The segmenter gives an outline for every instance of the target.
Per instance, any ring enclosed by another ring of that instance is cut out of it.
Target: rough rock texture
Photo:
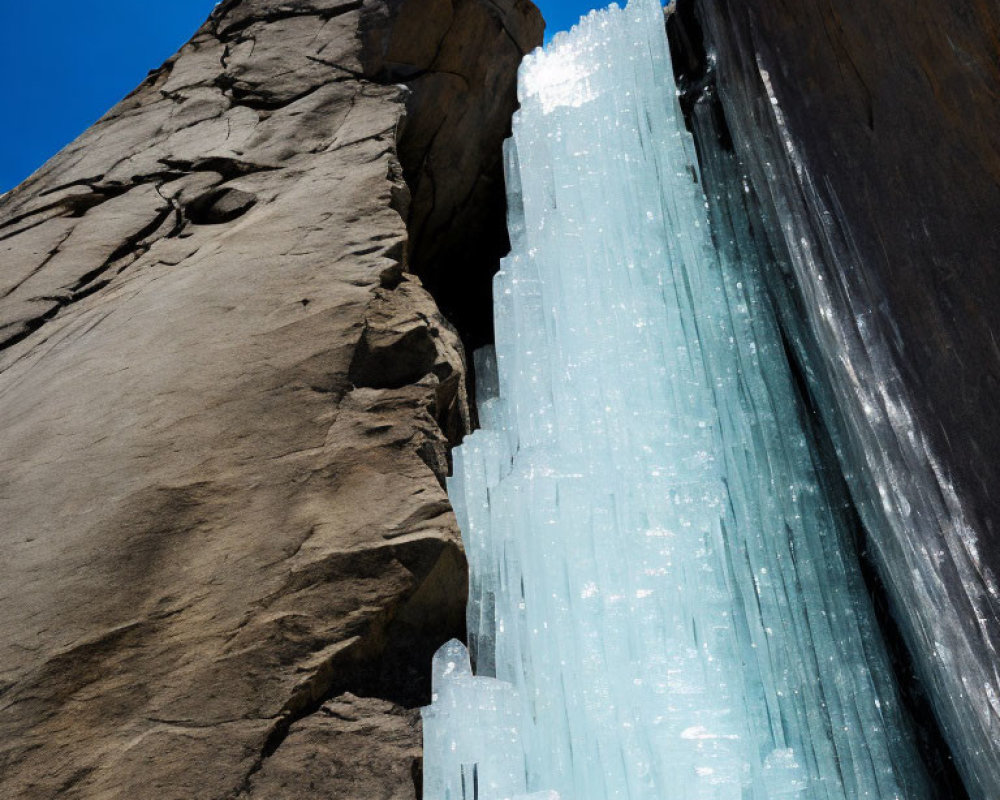
[[[961,3],[838,0],[680,0],[670,24],[679,69],[686,81],[688,110],[703,102],[724,116],[718,145],[734,148],[747,173],[747,191],[757,195],[778,263],[772,287],[784,317],[790,348],[801,361],[804,378],[831,433],[869,535],[868,545],[907,645],[920,692],[929,698],[971,796],[1000,797],[1000,589],[1000,404],[996,401],[1000,381],[1000,137],[1000,8],[986,0]]]
[[[280,758],[270,758],[250,780],[250,796],[276,800],[328,800],[332,798],[381,798],[400,800],[411,798],[421,779],[421,746],[412,733],[419,724],[419,711],[405,709],[381,699],[355,697],[348,692],[323,705],[319,711],[294,724],[282,745]]]
[[[493,341],[492,277],[500,257],[508,252],[502,158],[497,132],[509,133],[509,121],[516,104],[512,81],[522,55],[541,44],[544,21],[529,0],[508,0],[498,4],[490,0],[390,0],[365,28],[365,71],[385,82],[405,81],[415,92],[409,103],[411,119],[399,144],[399,155],[412,196],[410,257],[412,270],[421,276],[447,318],[457,327],[467,345],[474,348]],[[390,27],[382,22],[386,17],[397,20]]]
[[[489,228],[496,201],[491,185],[514,101],[515,69],[523,51],[541,41],[542,19],[525,0],[230,1],[221,4],[189,44],[99,122],[20,187],[0,199],[0,791],[9,798],[411,798],[419,781],[419,728],[410,708],[427,700],[429,656],[437,644],[463,628],[465,586],[458,532],[442,486],[448,448],[469,426],[462,344],[407,264],[407,254],[452,248],[474,226]],[[489,271],[491,255],[479,253],[464,267]]]

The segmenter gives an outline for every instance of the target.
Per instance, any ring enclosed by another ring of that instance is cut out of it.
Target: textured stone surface
[[[414,797],[420,734],[408,709],[427,699],[426,674],[435,645],[462,629],[465,585],[458,533],[442,485],[448,447],[469,425],[460,340],[406,264],[413,241],[449,242],[449,230],[484,225],[494,199],[476,193],[491,177],[513,105],[514,71],[522,51],[541,39],[541,19],[531,4],[465,0],[404,3],[248,0],[222,3],[188,45],[99,122],[0,203],[0,660],[0,795],[21,798]],[[450,158],[458,164],[446,191],[420,190]],[[481,255],[468,268],[489,269]]]
[[[761,0],[680,0],[673,25],[678,67],[688,80],[688,101],[714,102],[728,122],[720,144],[734,147],[764,213],[779,266],[772,288],[784,313],[787,337],[837,445],[841,462],[868,531],[868,548],[885,584],[889,605],[906,641],[917,694],[927,694],[972,796],[992,799],[1000,793],[1000,681],[996,672],[1000,647],[1000,502],[995,487],[1000,479],[1000,376],[998,268],[1000,264],[1000,56],[1000,13],[995,3],[881,2],[818,0],[790,3]],[[942,796],[959,797],[962,789],[952,788]]]
[[[415,92],[409,103],[411,117],[400,143],[400,157],[412,195],[411,227],[414,231],[411,250],[412,267],[425,281],[446,315],[460,330],[468,346],[476,347],[493,340],[491,281],[498,259],[508,251],[502,161],[497,131],[509,132],[510,118],[516,104],[510,79],[519,65],[521,54],[542,43],[543,20],[528,0],[507,0],[513,10],[502,14],[506,6],[482,0],[427,0],[423,2],[388,0],[380,16],[373,16],[366,27],[366,71],[387,82],[405,81]],[[393,25],[378,24],[380,18],[396,19]]]
[[[421,752],[419,738],[419,711],[404,709],[382,700],[345,694],[321,706],[320,711],[293,725],[281,747],[250,780],[246,796],[252,800],[324,800],[331,798],[371,798],[375,800],[402,800],[414,797],[421,783]]]

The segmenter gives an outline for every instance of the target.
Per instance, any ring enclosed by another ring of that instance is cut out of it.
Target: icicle
[[[597,12],[525,59],[520,76],[520,107],[506,154],[512,249],[494,283],[497,349],[476,354],[481,428],[455,451],[455,471],[449,485],[470,561],[469,642],[480,678],[471,677],[464,650],[452,642],[435,659],[436,699],[425,713],[425,800],[499,800],[527,792],[558,792],[562,800],[792,800],[926,797],[926,783],[899,709],[888,666],[835,497],[821,475],[768,301],[753,271],[715,251],[692,144],[677,105],[661,10],[655,0],[635,0],[626,8]]]

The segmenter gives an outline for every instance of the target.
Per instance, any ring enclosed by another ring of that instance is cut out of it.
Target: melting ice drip
[[[519,88],[521,107],[505,154],[512,249],[494,283],[497,349],[476,354],[480,428],[456,452],[450,490],[470,560],[469,642],[479,675],[473,675],[464,646],[452,641],[434,657],[434,703],[425,710],[424,800],[496,800],[557,791],[564,800],[734,800],[923,798],[930,792],[902,716],[835,489],[824,480],[767,299],[753,272],[723,259],[713,245],[694,152],[676,102],[661,9],[654,0],[635,0],[626,8],[594,13],[523,62]]]

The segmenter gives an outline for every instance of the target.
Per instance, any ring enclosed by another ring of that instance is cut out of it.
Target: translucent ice
[[[450,642],[435,659],[435,701],[425,712],[425,800],[497,800],[529,792],[558,792],[562,800],[847,800],[927,797],[926,780],[903,718],[835,488],[824,479],[770,307],[753,271],[714,246],[693,148],[678,110],[660,6],[653,0],[635,0],[626,8],[594,13],[526,59],[520,73],[520,101],[506,160],[511,251],[494,283],[497,347],[475,355],[481,428],[456,449],[450,491],[470,561],[469,644],[479,677],[472,676],[464,649]]]
[[[464,645],[453,640],[443,646],[434,656],[432,693],[433,703],[423,714],[425,751],[436,754],[434,758],[425,759],[424,776],[424,796],[451,800],[473,800],[477,798],[509,798],[524,793],[526,776],[524,751],[520,736],[524,706],[512,685],[494,678],[473,676],[468,653]]]

